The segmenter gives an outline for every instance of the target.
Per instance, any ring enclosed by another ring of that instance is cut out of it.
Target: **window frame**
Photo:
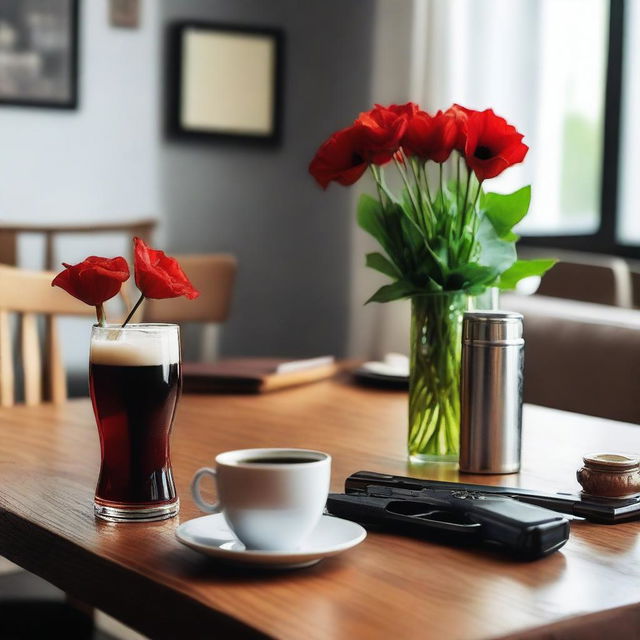
[[[625,0],[610,0],[604,109],[603,148],[601,172],[600,217],[598,229],[591,234],[547,235],[529,235],[523,234],[519,244],[528,247],[547,247],[615,255],[625,257],[640,258],[640,246],[620,243],[616,235],[618,220],[618,192],[622,97],[622,86],[624,55],[624,30]]]

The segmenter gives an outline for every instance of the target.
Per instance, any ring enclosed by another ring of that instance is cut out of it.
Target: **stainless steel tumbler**
[[[520,466],[524,346],[523,334],[523,317],[520,313],[501,311],[475,311],[465,313],[463,319],[461,386],[461,426],[460,471],[469,473],[492,474],[518,473]]]

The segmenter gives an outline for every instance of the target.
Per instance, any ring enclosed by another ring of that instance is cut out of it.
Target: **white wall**
[[[160,111],[158,82],[159,48],[158,8],[156,0],[143,0],[142,28],[136,30],[116,29],[109,25],[107,0],[81,1],[80,42],[79,110],[62,110],[0,106],[0,220],[15,222],[83,222],[117,220],[161,214],[158,184],[158,138]],[[111,236],[62,239],[58,246],[57,256],[60,261],[77,262],[89,254],[114,255],[125,251],[124,240]],[[87,320],[65,320],[62,335],[65,353],[71,367],[85,366],[88,345]],[[42,267],[43,243],[34,237],[27,237],[19,244],[19,259],[22,266],[36,268]]]
[[[1,106],[0,114],[0,219],[18,221],[78,221],[119,219],[158,213],[158,130],[159,126],[157,2],[144,0],[142,27],[138,30],[116,29],[109,26],[106,0],[81,2],[79,110],[59,110]]]

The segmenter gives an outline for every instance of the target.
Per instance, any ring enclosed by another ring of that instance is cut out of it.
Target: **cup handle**
[[[207,503],[202,497],[200,487],[200,482],[203,477],[208,475],[215,479],[216,475],[216,470],[214,469],[205,467],[198,470],[194,476],[191,485],[191,490],[194,501],[201,510],[206,513],[219,513],[221,508],[218,502],[214,503]]]

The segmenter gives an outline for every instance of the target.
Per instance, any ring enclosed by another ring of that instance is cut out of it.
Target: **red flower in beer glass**
[[[326,189],[330,182],[335,181],[344,186],[348,186],[356,182],[367,169],[368,164],[363,155],[363,135],[362,128],[354,125],[334,133],[331,137],[322,144],[309,165],[309,172],[323,189]]]
[[[142,295],[147,298],[162,299],[184,296],[188,299],[193,299],[199,296],[199,291],[195,289],[176,260],[168,256],[163,251],[151,249],[141,238],[134,238],[135,253],[134,257],[135,277],[136,284]]]
[[[481,112],[475,112],[468,117],[466,125],[466,140],[464,153],[467,164],[474,173],[479,181],[495,177],[507,168],[524,160],[528,149],[527,145],[522,143],[523,136],[503,118],[496,115],[491,108]]]
[[[52,286],[60,287],[76,298],[91,306],[99,306],[119,293],[122,285],[130,276],[128,265],[124,258],[118,257],[112,259],[94,256],[90,256],[83,261],[75,265],[63,264],[65,270],[58,274],[52,282]]]

